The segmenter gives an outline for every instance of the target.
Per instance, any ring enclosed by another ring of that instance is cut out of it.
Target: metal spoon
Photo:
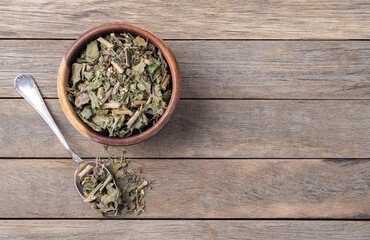
[[[41,116],[53,131],[63,145],[69,153],[75,162],[77,167],[74,177],[75,186],[77,190],[83,199],[85,199],[82,185],[78,181],[79,165],[84,163],[85,164],[96,164],[96,162],[90,161],[85,161],[80,158],[70,147],[57,126],[49,112],[37,87],[33,79],[30,75],[20,74],[15,78],[14,83],[15,88],[32,106]],[[104,169],[107,174],[112,175],[107,168],[102,165],[103,164],[97,163]],[[116,182],[112,179],[115,186],[117,188]],[[117,208],[117,206],[114,207]]]

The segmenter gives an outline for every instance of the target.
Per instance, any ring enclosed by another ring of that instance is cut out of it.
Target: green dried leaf
[[[137,36],[133,41],[134,45],[136,46],[143,47],[147,47],[147,43],[148,45],[147,41],[139,36]]]
[[[92,116],[92,112],[90,108],[88,107],[84,107],[84,108],[81,112],[80,114],[82,114],[80,115],[86,119],[88,119]]]
[[[127,162],[118,162],[113,164],[112,163],[111,169],[112,173],[116,173],[120,168],[123,168],[127,166]]]
[[[84,64],[74,63],[72,64],[71,75],[72,84],[73,88],[75,86],[77,82],[81,81],[81,72],[83,65]]]
[[[109,117],[107,116],[99,115],[95,115],[92,119],[95,124],[104,129],[107,128],[107,124],[109,123]]]
[[[123,216],[127,215],[130,211],[126,208],[123,208],[121,211],[121,215]]]
[[[134,74],[142,74],[145,70],[146,64],[142,61],[136,65],[132,67],[132,69],[134,72]]]
[[[72,93],[68,93],[67,98],[68,96],[69,101],[73,103],[75,102],[75,98]]]
[[[154,64],[152,64],[148,66],[147,65],[146,69],[149,73],[153,74],[156,69],[157,69],[158,65]]]
[[[138,188],[140,184],[136,182],[131,182],[133,183],[128,184],[126,191],[129,192],[130,192],[137,189]]]
[[[111,202],[113,206],[113,207],[118,204],[120,194],[119,190],[113,187],[112,185],[107,185],[108,193],[102,196],[100,200],[103,205],[108,206]]]
[[[100,132],[103,130],[98,126],[96,125],[92,122],[91,122],[88,120],[82,117],[81,116],[82,121],[86,123],[89,127],[98,132]]]
[[[99,105],[99,102],[96,95],[95,96],[95,92],[91,91],[89,91],[88,94],[90,98],[91,102],[91,106],[93,110],[94,109],[101,107]]]
[[[82,94],[76,97],[75,102],[75,106],[78,108],[82,108],[80,107],[88,103],[90,100],[89,94],[85,93],[82,93]]]
[[[98,89],[103,84],[101,79],[100,78],[96,78],[91,82],[89,83],[85,90],[88,91],[90,91]]]
[[[132,126],[133,129],[136,129],[141,130],[146,126],[148,125],[148,121],[149,121],[145,114],[141,114],[141,115]]]
[[[98,60],[99,56],[99,52],[98,45],[96,40],[95,40],[86,45],[86,60],[89,62],[94,63]]]
[[[95,77],[93,76],[95,76],[93,72],[85,72],[83,73],[85,78],[89,81]]]
[[[105,81],[104,84],[104,91],[106,92],[110,89],[110,85],[111,86],[109,81]]]
[[[117,170],[115,174],[115,178],[122,178],[126,177],[125,171],[123,170]]]
[[[163,95],[162,97],[163,101],[168,102],[169,102],[172,94],[172,91],[171,90],[167,90]]]
[[[143,109],[144,113],[150,114],[152,115],[157,112],[158,112],[158,107],[154,106],[152,105],[154,104],[147,104]]]

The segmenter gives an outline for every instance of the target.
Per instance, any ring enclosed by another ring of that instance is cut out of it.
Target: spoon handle
[[[49,112],[46,106],[40,93],[38,88],[33,79],[30,75],[20,74],[15,78],[14,82],[14,86],[17,91],[21,94],[23,98],[27,100],[31,105],[41,116],[53,131],[63,145],[67,150],[76,163],[78,164],[82,162],[81,158],[76,155],[67,142],[60,131]]]

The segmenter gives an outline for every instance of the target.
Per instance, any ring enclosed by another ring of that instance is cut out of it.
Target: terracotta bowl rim
[[[163,40],[152,33],[140,27],[127,23],[120,22],[122,23],[108,23],[93,28],[82,34],[69,48],[63,58],[59,70],[57,83],[59,100],[64,113],[72,125],[81,133],[85,136],[99,143],[107,145],[125,146],[135,144],[145,140],[153,136],[157,133],[168,123],[176,108],[179,100],[180,92],[180,74],[178,65],[175,57],[170,49]],[[157,47],[161,51],[167,62],[171,73],[172,89],[171,99],[165,112],[156,124],[139,134],[123,138],[115,138],[106,136],[94,131],[83,122],[74,111],[71,102],[68,100],[66,87],[68,86],[70,67],[81,50],[91,41],[101,36],[111,33],[112,32],[128,32],[146,38]]]

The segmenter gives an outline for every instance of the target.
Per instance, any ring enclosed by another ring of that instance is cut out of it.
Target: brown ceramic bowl
[[[60,103],[64,112],[68,119],[75,128],[84,135],[97,142],[108,145],[131,145],[142,141],[151,137],[164,127],[173,114],[179,100],[180,84],[180,76],[178,64],[172,52],[166,44],[159,38],[152,33],[139,27],[125,23],[109,23],[91,29],[83,34],[70,46],[61,62],[58,75],[58,94]],[[123,138],[119,138],[109,137],[96,132],[87,126],[77,115],[74,111],[73,107],[67,96],[67,90],[71,66],[83,48],[91,41],[101,36],[106,35],[113,32],[119,33],[122,32],[128,32],[134,35],[138,35],[149,40],[152,43],[162,52],[170,68],[172,80],[172,95],[168,106],[165,112],[158,122],[148,129],[139,134]]]

